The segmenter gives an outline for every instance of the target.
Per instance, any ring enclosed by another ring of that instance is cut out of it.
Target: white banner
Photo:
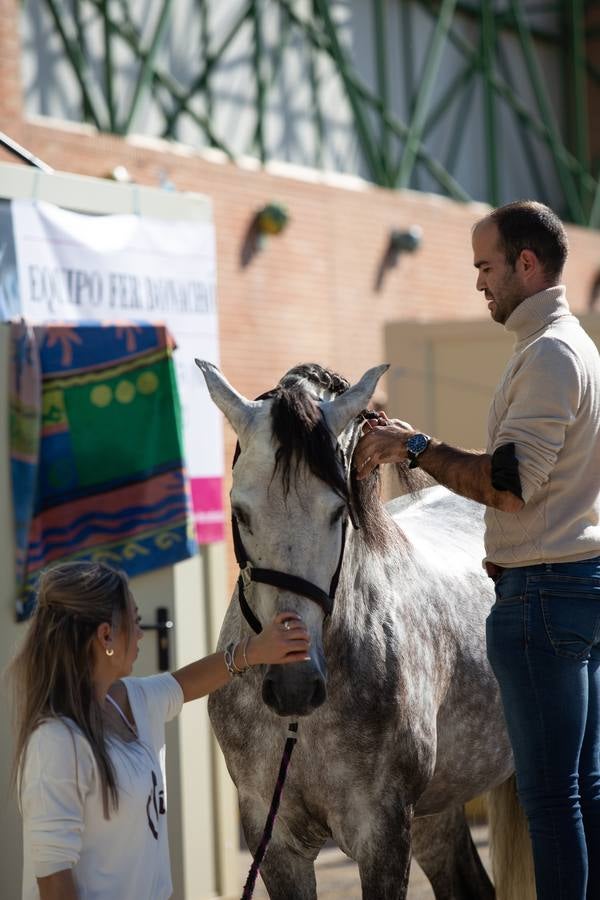
[[[183,416],[185,457],[190,476],[199,541],[220,540],[223,530],[221,487],[223,460],[221,416],[210,400],[193,358],[203,358],[218,364],[218,320],[217,316],[215,242],[213,223],[205,221],[175,221],[127,215],[82,215],[45,203],[17,200],[12,201],[12,217],[18,282],[17,309],[0,311],[4,315],[22,315],[33,322],[58,321],[135,321],[166,324],[178,344],[175,359]]]

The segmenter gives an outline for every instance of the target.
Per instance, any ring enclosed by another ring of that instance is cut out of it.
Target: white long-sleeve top
[[[563,286],[559,285],[540,292],[524,300],[507,319],[505,327],[517,337],[514,351],[492,400],[488,423],[488,453],[505,444],[514,442],[525,505],[518,513],[510,513],[491,508],[486,509],[486,558],[494,563],[508,567],[544,563],[582,560],[600,555],[600,357],[593,342],[570,311]]]
[[[70,868],[81,900],[167,900],[172,892],[166,817],[165,760],[165,723],[178,714],[183,704],[182,688],[170,673],[148,677],[123,679],[138,732],[138,739],[129,743],[109,739],[109,753],[115,768],[119,792],[119,810],[111,812],[109,820],[104,819],[99,774],[90,744],[70,719],[51,719],[40,725],[29,739],[23,765],[22,809],[24,845],[23,900],[40,900],[36,879]]]

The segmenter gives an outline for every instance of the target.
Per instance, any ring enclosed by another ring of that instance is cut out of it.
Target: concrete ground
[[[326,848],[318,857],[316,867],[318,900],[362,900],[357,866],[337,848]],[[413,861],[411,871],[408,894],[408,900],[433,900],[434,895],[425,876],[417,863]],[[487,836],[487,828],[483,826],[472,827],[473,838],[486,868],[490,872]],[[255,900],[268,900],[268,895],[259,876],[254,895]],[[251,860],[250,855],[246,853],[242,855],[242,879],[245,881]]]

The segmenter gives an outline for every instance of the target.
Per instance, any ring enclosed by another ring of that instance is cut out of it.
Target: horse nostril
[[[324,678],[319,674],[296,683],[286,681],[279,672],[273,672],[265,675],[262,686],[262,697],[265,704],[280,716],[299,715],[307,715],[324,703],[326,696],[326,683]]]
[[[263,681],[262,690],[262,695],[264,703],[268,706],[276,710],[278,705],[277,693],[275,687],[274,680],[268,676],[266,676]]]
[[[315,709],[324,703],[326,699],[326,688],[324,679],[319,677],[315,679],[312,697],[310,705]]]

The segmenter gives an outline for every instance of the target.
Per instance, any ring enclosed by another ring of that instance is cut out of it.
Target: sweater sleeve
[[[39,878],[73,867],[78,861],[82,844],[85,799],[95,779],[95,768],[91,749],[83,737],[71,729],[67,724],[57,719],[41,724],[30,737],[24,759],[21,800],[25,843],[29,849],[34,875]]]
[[[514,443],[521,481],[523,498],[526,503],[541,486],[548,481],[564,443],[567,430],[575,419],[582,397],[582,379],[578,360],[569,347],[559,340],[542,338],[524,352],[522,360],[506,389],[507,413],[495,437],[493,451],[505,444]]]

